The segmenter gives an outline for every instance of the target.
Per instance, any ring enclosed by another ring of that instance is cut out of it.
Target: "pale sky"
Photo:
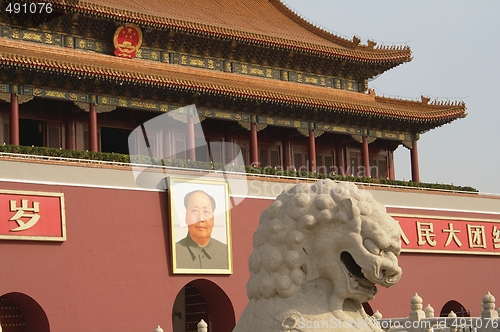
[[[412,50],[413,60],[388,71],[369,83],[369,87],[375,89],[376,94],[412,100],[420,100],[421,94],[439,100],[457,100],[466,102],[468,116],[422,134],[418,144],[421,182],[452,184],[474,187],[482,192],[500,194],[500,101],[500,25],[500,1],[494,0],[347,0],[283,0],[293,9],[307,19],[349,40],[354,34],[361,38],[363,45],[368,38],[384,45],[407,44]],[[396,179],[411,179],[410,152],[401,145],[395,152]]]

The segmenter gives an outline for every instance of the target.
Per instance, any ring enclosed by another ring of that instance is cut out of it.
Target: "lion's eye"
[[[374,255],[379,255],[381,251],[381,250],[373,241],[369,239],[365,239],[363,242],[364,246],[368,251]]]

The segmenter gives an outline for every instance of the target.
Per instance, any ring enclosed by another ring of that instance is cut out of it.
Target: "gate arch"
[[[440,314],[441,317],[446,317],[452,310],[457,316],[458,317],[470,317],[470,311],[467,311],[465,307],[460,303],[459,302],[454,300],[449,300],[442,308]]]
[[[0,316],[5,314],[7,310],[15,314],[11,315],[12,323],[7,322],[7,319],[3,319],[0,317],[2,324],[2,332],[18,331],[33,332],[50,332],[50,327],[48,319],[42,307],[32,298],[25,294],[16,292],[12,292],[0,296],[0,303],[4,303],[8,306],[2,308],[9,308],[0,310]]]
[[[189,330],[197,331],[191,327],[193,321],[190,323],[189,319],[194,319],[197,323],[202,317],[209,325],[209,331],[231,332],[234,328],[236,324],[234,309],[231,301],[225,292],[214,282],[206,279],[196,279],[185,285],[178,293],[172,309],[172,323],[174,332],[180,331],[184,331],[185,326],[189,326]],[[196,299],[195,303],[189,302],[192,298]],[[207,312],[203,313],[205,307]],[[189,311],[191,311],[197,314],[193,314]]]

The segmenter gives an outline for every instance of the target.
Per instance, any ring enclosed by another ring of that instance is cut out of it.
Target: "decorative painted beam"
[[[294,128],[299,130],[306,137],[309,129],[313,127],[315,134],[326,133],[341,134],[350,135],[359,142],[358,136],[366,135],[369,143],[373,142],[376,138],[401,142],[407,147],[411,149],[411,143],[416,136],[408,132],[399,132],[387,130],[370,129],[357,127],[289,119],[279,117],[256,115],[204,107],[197,107],[200,120],[207,118],[236,121],[249,131],[248,123],[255,121],[257,130],[261,130],[270,125],[279,127]],[[15,85],[4,83],[0,83],[0,97],[3,96],[10,102],[10,93],[17,93],[20,103],[28,101],[35,97],[72,101],[78,106],[80,102],[83,103],[81,109],[88,110],[86,104],[93,102],[96,106],[96,112],[99,113],[112,111],[117,107],[162,112],[167,112],[186,106],[178,104],[171,104],[160,102],[149,101],[127,98],[71,92],[57,89],[47,89],[24,85]]]

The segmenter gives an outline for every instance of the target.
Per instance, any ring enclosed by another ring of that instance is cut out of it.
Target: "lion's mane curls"
[[[309,242],[313,239],[313,231],[318,225],[331,222],[342,223],[355,219],[359,221],[355,224],[361,225],[361,215],[368,215],[372,213],[374,208],[384,208],[374,200],[370,193],[364,190],[359,190],[353,183],[338,183],[327,179],[311,184],[299,184],[281,193],[273,203],[261,214],[259,226],[254,234],[253,241],[254,249],[249,259],[249,267],[251,275],[246,287],[248,299],[270,298],[277,295],[283,298],[292,296],[298,292],[306,280],[306,275],[315,271],[308,271],[304,264],[304,260],[307,255],[306,248],[310,248]],[[344,204],[349,198],[350,203],[347,210]]]

